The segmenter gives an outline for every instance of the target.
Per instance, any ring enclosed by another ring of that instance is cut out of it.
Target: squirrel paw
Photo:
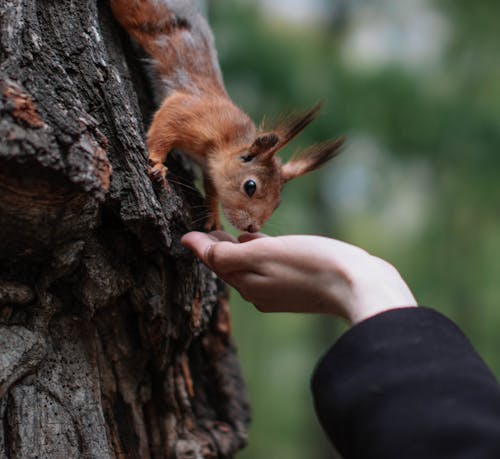
[[[149,175],[151,179],[154,183],[157,183],[162,185],[166,188],[168,188],[168,184],[166,178],[166,177],[168,170],[162,163],[156,163],[149,168]]]
[[[219,218],[218,215],[216,216],[208,216],[203,226],[204,231],[207,232],[222,230],[222,226]]]

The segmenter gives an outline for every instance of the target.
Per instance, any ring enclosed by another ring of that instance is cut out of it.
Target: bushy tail
[[[146,52],[151,58],[162,82],[170,89],[197,92],[208,87],[212,90],[225,92],[212,34],[208,25],[191,0],[110,0],[111,7],[117,20],[128,33]]]

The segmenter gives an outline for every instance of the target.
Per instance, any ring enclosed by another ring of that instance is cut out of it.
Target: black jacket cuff
[[[354,326],[340,338],[319,362],[312,378],[312,388],[317,415],[324,429],[341,454],[346,458],[427,458],[500,458],[500,390],[495,378],[460,330],[448,319],[432,309],[420,307],[395,309],[375,316]]]

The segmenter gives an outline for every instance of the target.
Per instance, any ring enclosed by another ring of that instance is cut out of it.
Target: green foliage
[[[338,34],[327,29],[292,26],[259,13],[253,2],[213,2],[210,19],[214,29],[226,83],[232,98],[258,120],[269,114],[272,118],[290,109],[303,109],[320,100],[325,100],[324,114],[287,151],[345,133],[351,141],[341,157],[323,170],[286,186],[282,204],[264,230],[272,234],[298,233],[325,234],[355,243],[397,265],[421,303],[437,308],[456,320],[496,373],[500,375],[500,231],[499,192],[500,152],[500,63],[498,22],[500,3],[496,1],[437,0],[433,2],[449,24],[450,38],[439,62],[410,67],[395,62],[369,67],[357,66],[345,58],[345,27]],[[242,453],[241,458],[284,457],[330,457],[317,442],[322,435],[314,418],[307,383],[314,364],[338,333],[340,323],[312,317],[262,316],[233,294],[235,333],[254,408],[254,421],[248,450]]]

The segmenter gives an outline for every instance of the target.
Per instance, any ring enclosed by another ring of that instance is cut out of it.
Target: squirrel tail
[[[213,90],[218,90],[225,93],[212,34],[208,25],[197,9],[192,0],[110,0],[110,4],[115,17],[121,25],[128,33],[146,52],[152,59],[161,80],[169,89],[178,90],[185,90],[196,93],[204,86],[208,86]]]

